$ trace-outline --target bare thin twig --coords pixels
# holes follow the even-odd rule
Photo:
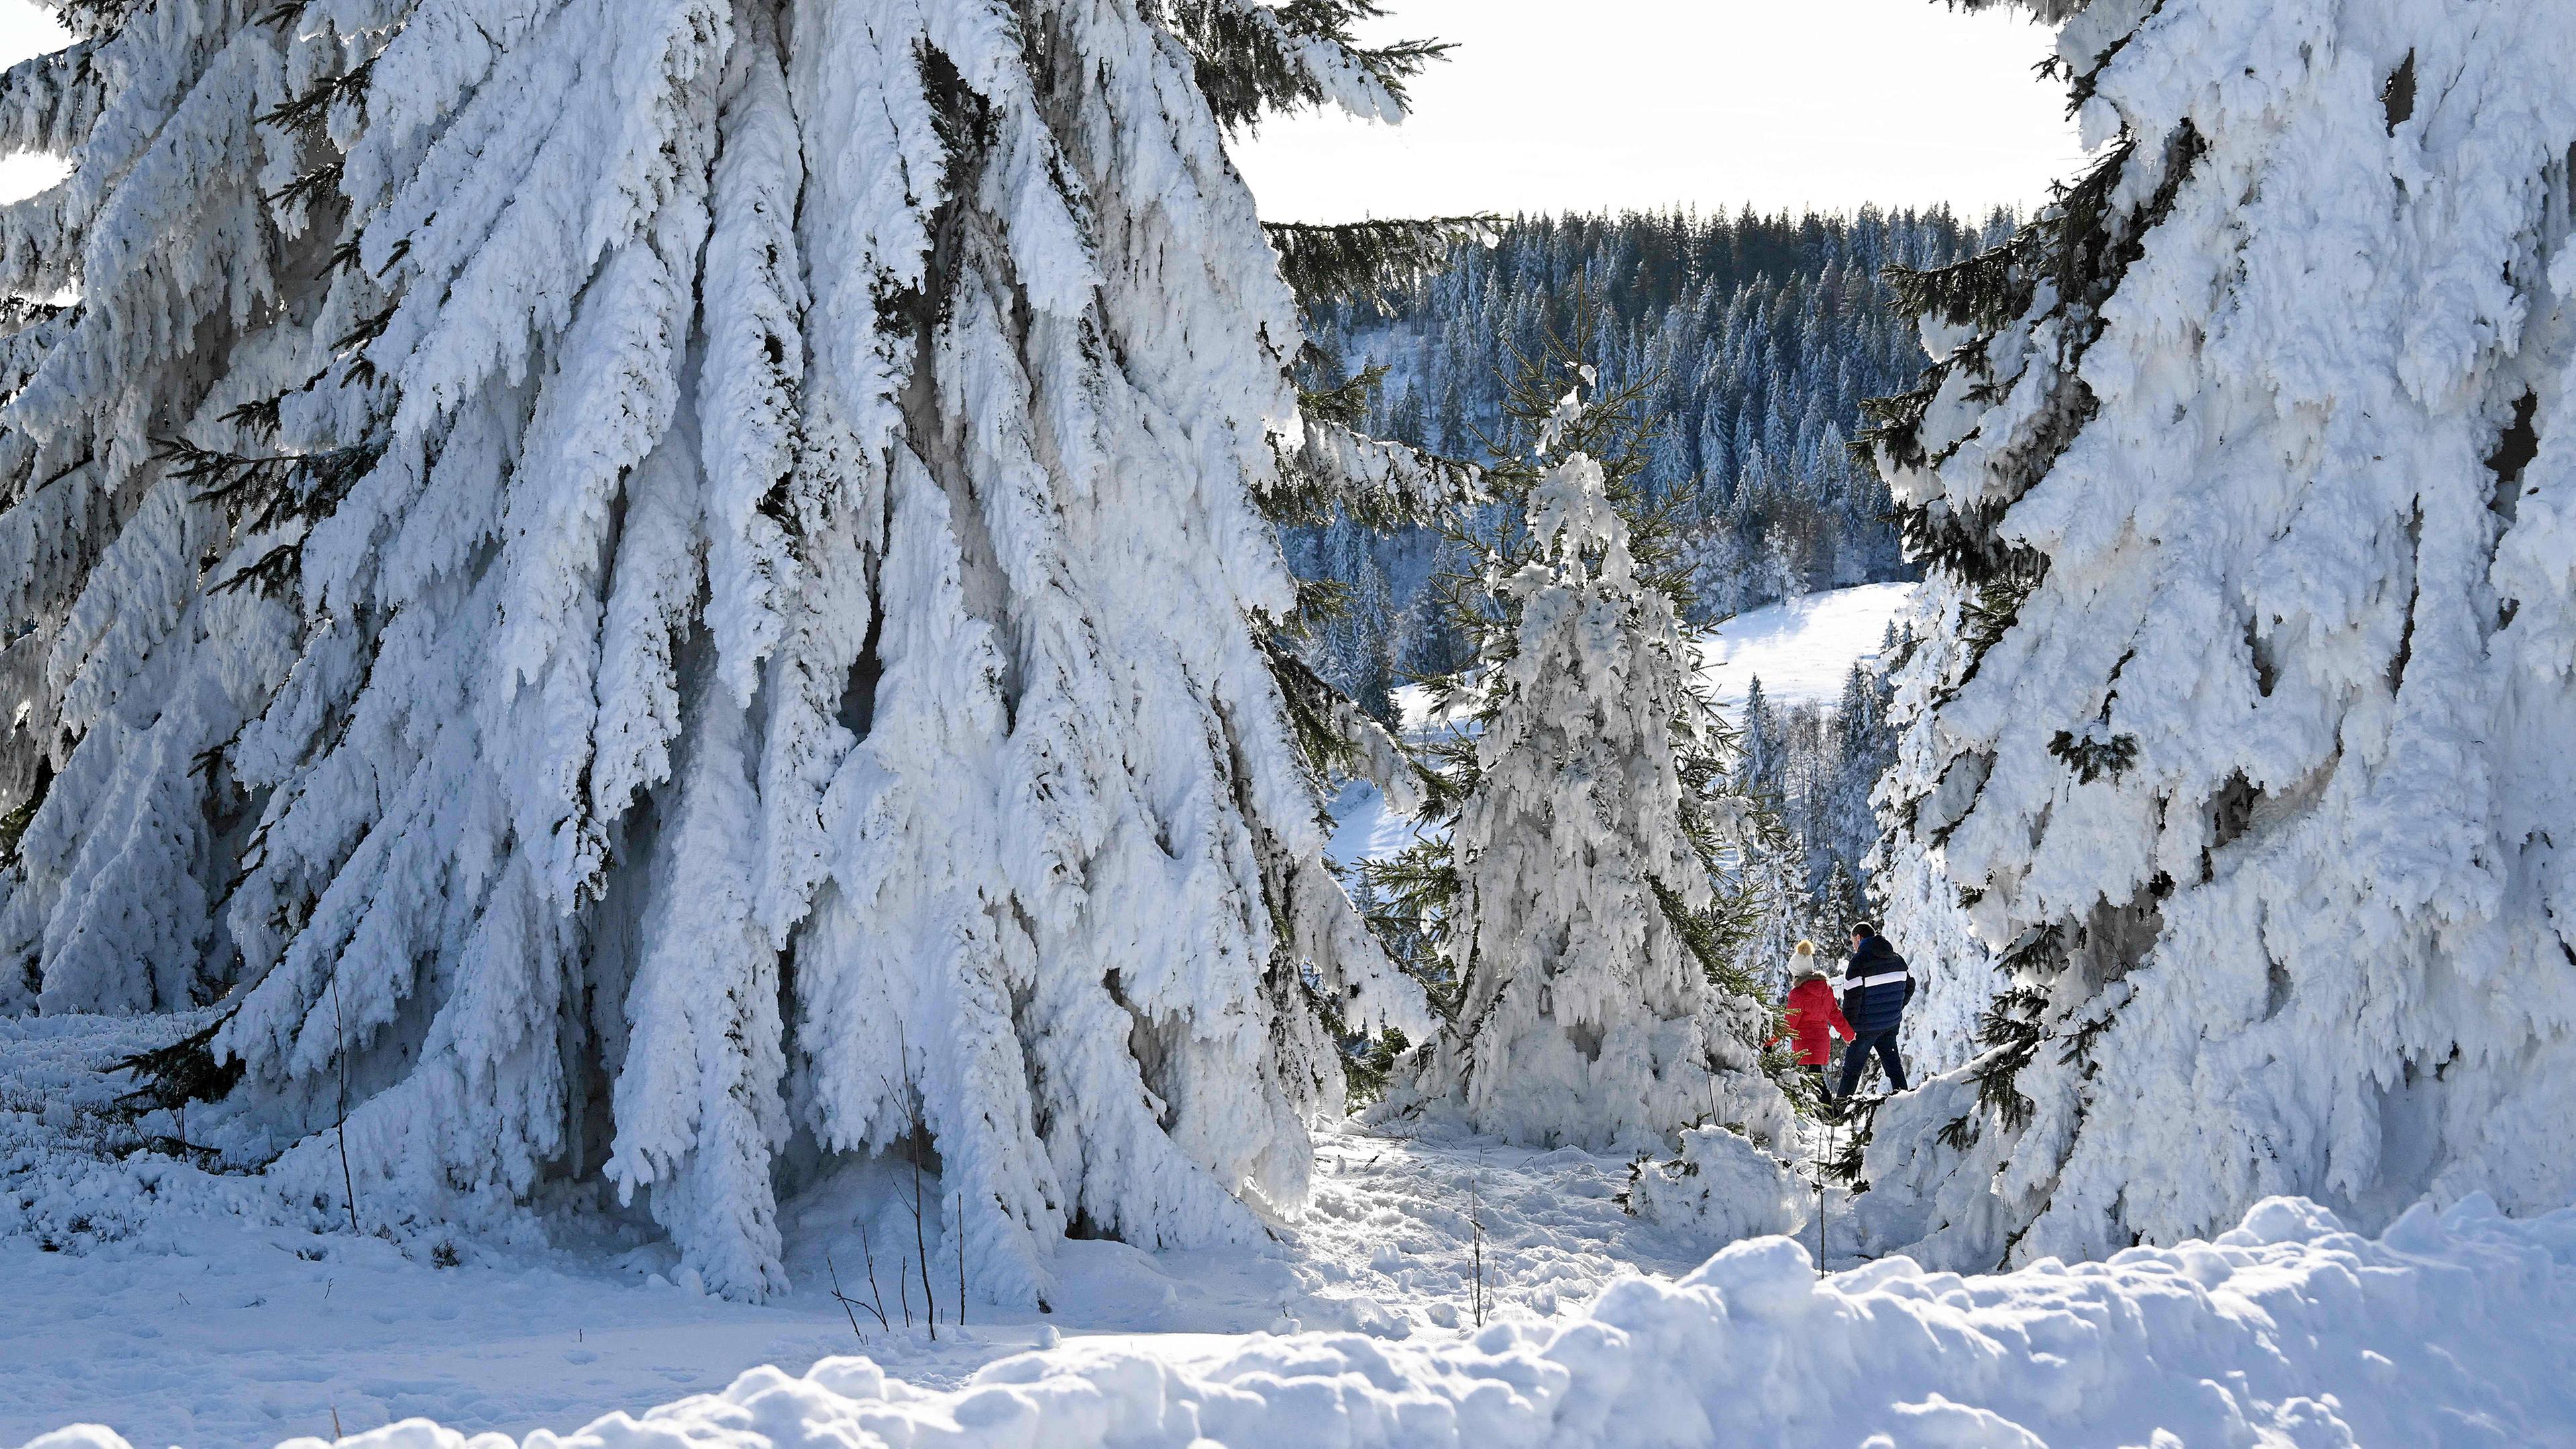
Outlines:
[[[902,1099],[909,1117],[910,1135],[906,1153],[911,1172],[913,1199],[910,1208],[915,1223],[917,1255],[924,1283],[925,1317],[931,1340],[937,1341],[936,1306],[927,1254],[920,1157],[928,1148],[929,1136],[918,1095],[912,1083],[907,1033],[899,1024],[899,1052],[906,1071]]]
[[[344,1177],[344,1190],[353,1234],[361,1231],[355,1200],[353,1179],[346,1140],[346,1124],[348,1112],[348,1047],[341,1001],[339,964],[335,961],[330,979],[337,1043],[338,1086],[336,1130],[337,1148]]]
[[[1830,1117],[1826,1121],[1827,1130],[1825,1156],[1814,1164],[1814,1175],[1817,1197],[1817,1269],[1820,1277],[1826,1274],[1826,1230],[1825,1163],[1832,1160],[1836,1125]]]
[[[913,1187],[913,1199],[911,1209],[915,1224],[917,1253],[924,1280],[925,1298],[925,1318],[932,1341],[937,1339],[936,1307],[927,1258],[920,1167],[918,1158],[919,1144],[916,1134],[914,1150],[910,1155]]]
[[[1474,1246],[1474,1274],[1471,1299],[1474,1322],[1480,1328],[1485,1324],[1486,1300],[1484,1285],[1484,1265],[1482,1246],[1484,1234],[1481,1218],[1480,1183],[1478,1175],[1471,1174],[1470,1182],[1471,1200],[1470,1216]]]
[[[872,1248],[866,1226],[862,1222],[859,1226],[862,1238],[863,1254],[866,1260],[866,1269],[873,1300],[872,1311],[883,1326],[890,1328],[890,1323],[882,1304],[882,1293],[874,1270]]]
[[[857,1301],[845,1295],[837,1278],[837,1269],[828,1251],[826,1257],[832,1284],[832,1297],[844,1307],[855,1337],[864,1345],[867,1341],[855,1316],[855,1308]]]

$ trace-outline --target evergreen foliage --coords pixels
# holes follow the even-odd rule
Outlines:
[[[1877,658],[1855,661],[1835,706],[1775,706],[1755,678],[1739,713],[1741,789],[1780,827],[1780,846],[1761,857],[1759,922],[1745,939],[1741,954],[1744,977],[1760,983],[1766,998],[1776,1000],[1786,985],[1782,972],[1797,939],[1811,939],[1829,954],[1842,948],[1853,923],[1877,915],[1869,903],[1880,830],[1872,793],[1894,758],[1896,735],[1890,719],[1886,664],[1900,652],[1892,629]]]
[[[1376,220],[1331,224],[1267,222],[1264,228],[1279,256],[1282,277],[1309,307],[1364,300],[1385,307],[1397,292],[1444,268],[1465,246],[1487,244],[1498,232],[1498,218],[1485,215],[1418,219]]]
[[[1435,741],[1426,838],[1399,858],[1365,868],[1378,919],[1421,950],[1415,967],[1438,982],[1449,1021],[1411,1060],[1391,1110],[1456,1114],[1477,1130],[1544,1144],[1651,1145],[1696,1122],[1785,1124],[1786,1102],[1760,1071],[1768,1017],[1738,968],[1737,949],[1753,918],[1750,859],[1778,843],[1776,828],[1731,787],[1731,735],[1700,689],[1680,616],[1689,576],[1677,563],[1668,516],[1639,488],[1642,386],[1599,392],[1581,336],[1520,363],[1487,481],[1493,497],[1519,517],[1487,535],[1469,518],[1450,542],[1476,551],[1481,569],[1444,575],[1432,587],[1477,653],[1474,671],[1437,682],[1436,708],[1465,726]]]
[[[1357,41],[1356,25],[1385,15],[1385,7],[1370,0],[1145,0],[1145,13],[1169,27],[1191,55],[1197,87],[1219,124],[1231,130],[1252,128],[1267,114],[1335,106],[1391,123],[1402,119],[1406,83],[1452,47],[1435,40],[1406,40],[1372,48]]]
[[[2576,42],[2576,18],[2562,7],[2504,7],[2469,25],[2440,0],[2243,5],[2214,0],[2100,0],[2033,7],[2061,24],[2056,63],[2098,162],[2002,248],[1897,279],[1940,359],[1918,387],[1883,406],[1867,442],[1928,565],[1926,633],[1896,677],[1897,746],[1879,884],[1908,957],[1998,967],[1928,981],[1938,1017],[1981,1016],[1967,1075],[1887,1104],[1869,1154],[1883,1246],[1950,1268],[2104,1253],[2211,1232],[2270,1194],[2308,1195],[2369,1230],[2421,1198],[2489,1193],[2512,1212],[2560,1205],[2576,1177],[2568,1114],[2576,878],[2554,837],[2575,813],[2566,765],[2576,713],[2568,401],[2576,396],[2575,89],[2552,57]]]
[[[1156,1246],[1258,1235],[1251,1199],[1287,1207],[1305,1192],[1308,1118],[1340,1103],[1339,1033],[1428,1025],[1419,992],[1381,953],[1320,855],[1323,774],[1374,765],[1396,787],[1392,743],[1280,647],[1301,603],[1266,511],[1416,512],[1465,479],[1299,410],[1300,318],[1225,142],[1269,108],[1330,104],[1389,120],[1433,45],[1357,46],[1367,0],[844,4],[843,0],[70,0],[76,45],[0,77],[0,135],[71,163],[61,185],[0,212],[0,293],[78,301],[0,309],[0,677],[1,1011],[220,1012],[220,1024],[133,1065],[161,1096],[201,1097],[189,1134],[291,1191],[366,1198],[371,1216],[512,1223],[534,1202],[649,1214],[715,1287],[751,1297],[783,1287],[776,1192],[834,1154],[904,1153],[941,1173],[940,1249],[994,1299],[1042,1300],[1055,1241],[1077,1228]]]

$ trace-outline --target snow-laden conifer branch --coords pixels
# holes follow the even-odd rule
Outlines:
[[[55,20],[75,36],[85,40],[112,34],[145,6],[146,0],[35,0],[38,4],[51,13]]]
[[[0,73],[0,142],[13,151],[66,157],[82,144],[104,108],[108,86],[95,64],[96,44],[84,40],[60,51],[35,55]]]
[[[1230,130],[1255,126],[1266,113],[1331,105],[1366,118],[1395,122],[1403,119],[1407,82],[1453,47],[1435,40],[1405,40],[1372,47],[1357,41],[1356,26],[1385,15],[1385,6],[1369,0],[1146,0],[1146,11],[1171,27],[1193,58],[1195,80],[1220,125]]]
[[[1356,430],[1384,368],[1367,368],[1336,386],[1302,392],[1303,440],[1281,451],[1280,486],[1262,495],[1263,508],[1276,522],[1325,523],[1336,513],[1374,529],[1432,525],[1478,499],[1480,484],[1477,468],[1409,444],[1365,436]],[[1385,296],[1452,262],[1459,247],[1490,243],[1499,220],[1482,215],[1342,224],[1264,223],[1284,277],[1303,306]]]
[[[2247,7],[2204,0],[2097,0],[2065,19],[2057,50],[2102,163],[2004,255],[1913,282],[1939,368],[1873,443],[1928,560],[1924,638],[1897,681],[1905,733],[1885,793],[1898,943],[1913,957],[1967,934],[2004,969],[1967,1076],[1890,1102],[1875,1122],[1865,1211],[1882,1243],[1948,1266],[2100,1253],[2203,1231],[2268,1193],[2309,1193],[2372,1224],[2427,1191],[2540,1208],[2576,1168],[2567,1115],[2571,878],[2554,822],[2568,817],[2576,586],[2566,528],[2576,296],[2567,140],[2576,134],[2576,87],[2538,57],[2576,42],[2576,17],[2528,6],[2469,27],[2433,0]]]
[[[81,290],[78,308],[25,314],[0,348],[0,583],[23,630],[1,654],[0,831],[15,832],[0,895],[0,1008],[225,1012],[206,1048],[241,1084],[190,1127],[235,1162],[338,1196],[343,1162],[371,1211],[511,1220],[546,1180],[609,1184],[728,1293],[781,1287],[775,1192],[791,1135],[831,1153],[932,1153],[958,1219],[930,1225],[984,1295],[1034,1301],[1070,1226],[1171,1246],[1259,1232],[1246,1198],[1288,1207],[1304,1193],[1307,1118],[1340,1102],[1342,1031],[1423,1030],[1422,996],[1380,951],[1322,860],[1318,777],[1299,720],[1361,743],[1393,783],[1388,743],[1280,667],[1263,624],[1297,603],[1263,504],[1294,492],[1282,460],[1309,448],[1292,377],[1299,317],[1197,76],[1220,8],[944,0],[865,8],[831,0],[216,0],[148,8],[75,5],[88,56],[18,84],[17,134],[70,149],[72,177],[0,219],[0,258],[16,291]],[[1347,44],[1364,5],[1235,6],[1270,47],[1236,99],[1345,102],[1386,115],[1420,51]],[[1434,488],[1344,435],[1335,457],[1393,497]],[[80,64],[115,80],[94,99],[45,89]]]
[[[1482,214],[1414,219],[1377,219],[1335,224],[1268,222],[1263,227],[1279,257],[1283,277],[1302,302],[1377,300],[1453,263],[1459,247],[1491,244],[1502,222],[1496,215]]]
[[[2013,588],[2034,582],[2045,561],[2003,537],[1996,525],[2003,511],[2053,464],[2098,405],[2080,365],[2103,328],[2101,309],[2141,253],[2144,236],[2163,220],[2202,147],[2188,124],[2160,149],[2160,165],[2144,168],[2134,140],[2117,141],[2077,182],[2057,188],[2054,202],[2003,245],[1943,269],[1919,272],[1893,266],[1888,273],[1900,303],[1952,338],[1914,390],[1863,404],[1872,424],[1852,444],[1857,455],[1878,465],[1890,479],[1909,555],[1946,566],[1973,583]],[[2000,403],[2009,395],[2026,400],[2007,431],[1943,438],[1936,453],[1923,442],[1924,422],[1939,402]],[[1898,483],[1948,461],[1974,440],[1985,463],[1987,486],[1970,495],[1954,489],[1921,498]],[[1992,338],[2016,325],[2047,332],[2009,360],[1992,356]]]
[[[1942,0],[1952,8],[1971,12],[2006,7],[2016,7],[2029,11],[2035,20],[2048,24],[2057,24],[2071,18],[2085,8],[2092,0]]]
[[[1292,446],[1281,440],[1276,483],[1256,495],[1263,512],[1276,522],[1321,523],[1338,513],[1371,528],[1385,529],[1433,523],[1479,500],[1483,493],[1482,473],[1477,467],[1399,443],[1366,436],[1345,425],[1308,414],[1304,419],[1302,440]]]

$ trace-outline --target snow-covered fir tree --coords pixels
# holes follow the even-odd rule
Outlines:
[[[2267,1193],[2305,1193],[2372,1227],[2419,1198],[2489,1193],[2510,1212],[2562,1206],[2576,1191],[2576,860],[2559,841],[2576,813],[2576,284],[2569,145],[2576,142],[2576,8],[2425,0],[2060,0],[2057,51],[2100,162],[2011,246],[1914,288],[1942,363],[1875,438],[1915,546],[1935,564],[1930,633],[1900,683],[1907,723],[1891,797],[1898,873],[1933,868],[2008,974],[1973,1074],[1919,1092],[1879,1118],[1867,1170],[1881,1235],[1955,1267],[2104,1252],[2215,1231]]]
[[[1385,960],[1321,861],[1314,751],[1351,727],[1270,638],[1298,598],[1263,511],[1429,484],[1405,457],[1298,410],[1299,317],[1225,140],[1267,108],[1330,103],[1391,120],[1424,47],[1359,48],[1365,0],[905,0],[58,0],[77,42],[0,80],[9,142],[67,160],[68,179],[0,215],[0,257],[9,306],[0,433],[11,721],[0,763],[11,850],[0,888],[0,1010],[176,1012],[247,1076],[189,1129],[233,1162],[339,1197],[373,1226],[612,1186],[656,1218],[715,1287],[755,1296],[779,1285],[780,1154],[914,1153],[940,1172],[942,1250],[993,1297],[1041,1299],[1051,1244],[1072,1227],[1163,1245],[1257,1233],[1250,1201],[1290,1205],[1305,1192],[1308,1117],[1340,1100],[1339,1030],[1425,1024],[1416,989]]]
[[[1434,837],[1376,875],[1438,922],[1431,932],[1453,988],[1451,1020],[1413,1056],[1382,1111],[1447,1117],[1517,1142],[1609,1148],[1653,1146],[1693,1123],[1784,1123],[1782,1097],[1760,1068],[1767,1015],[1730,968],[1750,886],[1746,843],[1757,834],[1756,811],[1726,788],[1727,732],[1697,684],[1668,569],[1634,540],[1633,392],[1583,400],[1579,384],[1551,398],[1540,369],[1515,390],[1515,431],[1531,450],[1493,470],[1497,490],[1524,503],[1526,525],[1495,544],[1481,582],[1464,604],[1483,643],[1473,676],[1455,683],[1447,706],[1476,725],[1448,745]]]
[[[1896,737],[1890,713],[1888,674],[1906,648],[1891,623],[1875,657],[1854,660],[1825,731],[1831,748],[1818,772],[1811,854],[1827,857],[1826,871],[1839,868],[1856,881],[1866,879],[1866,860],[1881,836],[1873,799],[1877,785],[1894,760]]]
[[[1776,843],[1756,854],[1754,925],[1738,949],[1740,971],[1775,999],[1786,984],[1783,974],[1791,947],[1808,937],[1830,951],[1839,949],[1855,921],[1869,919],[1879,831],[1873,793],[1892,760],[1894,738],[1887,714],[1886,666],[1899,646],[1892,629],[1878,656],[1854,660],[1837,703],[1831,709],[1810,703],[1776,706],[1756,676],[1739,710],[1738,788],[1777,829]]]

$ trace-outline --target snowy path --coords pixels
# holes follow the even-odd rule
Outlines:
[[[1677,1275],[1697,1266],[1717,1245],[1692,1241],[1629,1215],[1616,1200],[1628,1183],[1627,1163],[1571,1149],[1543,1153],[1497,1145],[1422,1143],[1356,1133],[1318,1135],[1318,1184],[1309,1213],[1290,1235],[1294,1268],[1309,1290],[1299,1309],[1302,1326],[1400,1332],[1407,1328],[1472,1328],[1475,1239],[1470,1217],[1484,1225],[1484,1287],[1489,1304],[1508,1315],[1551,1316],[1572,1309],[1631,1271]]]
[[[1472,1327],[1472,1200],[1486,1228],[1486,1294],[1494,1314],[1512,1319],[1572,1314],[1624,1274],[1688,1272],[1712,1249],[1628,1216],[1615,1201],[1628,1169],[1617,1159],[1323,1132],[1311,1209],[1268,1244],[1153,1255],[1113,1242],[1067,1242],[1059,1260],[1062,1297],[1050,1317],[973,1308],[964,1341],[948,1326],[940,1343],[867,1325],[864,1347],[827,1291],[826,1251],[856,1292],[861,1249],[822,1225],[845,1221],[827,1192],[800,1198],[788,1210],[796,1293],[766,1306],[730,1303],[652,1281],[653,1253],[632,1253],[616,1269],[458,1240],[458,1266],[435,1266],[436,1238],[396,1243],[237,1214],[257,1202],[247,1183],[167,1166],[152,1171],[162,1206],[104,1201],[131,1172],[55,1196],[102,1202],[95,1214],[38,1198],[44,1225],[0,1240],[0,1446],[79,1420],[106,1421],[137,1444],[252,1445],[342,1428],[352,1433],[420,1415],[472,1432],[569,1431],[603,1413],[717,1389],[762,1363],[801,1373],[822,1358],[861,1350],[916,1383],[951,1386],[988,1362],[1046,1341],[1050,1329],[1096,1349],[1149,1344],[1156,1355],[1223,1357],[1243,1333],[1292,1327],[1359,1330],[1384,1339],[1451,1340]],[[21,1155],[13,1185],[46,1176],[59,1189],[71,1163],[58,1153],[40,1167]]]

